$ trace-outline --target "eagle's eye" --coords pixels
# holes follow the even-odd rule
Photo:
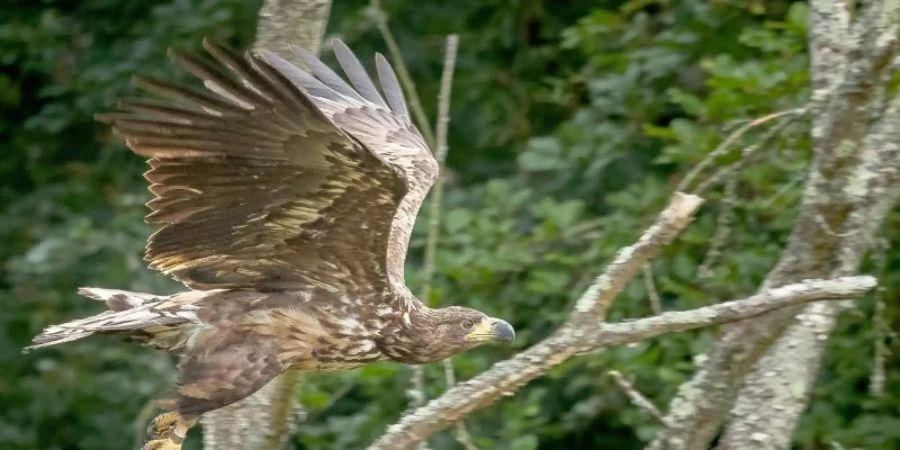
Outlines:
[[[471,320],[465,320],[462,324],[463,328],[466,329],[471,329],[474,325],[475,322]]]

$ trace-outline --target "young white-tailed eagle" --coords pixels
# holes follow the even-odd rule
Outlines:
[[[178,449],[186,433],[200,415],[243,399],[286,370],[319,371],[342,370],[384,360],[415,364],[436,361],[485,342],[513,340],[514,331],[508,323],[465,307],[428,308],[404,284],[404,261],[414,220],[426,193],[437,177],[438,166],[410,118],[396,75],[381,54],[375,58],[380,90],[343,42],[334,41],[335,54],[350,84],[309,53],[298,51],[304,70],[268,51],[241,55],[214,43],[203,42],[212,59],[173,51],[170,56],[203,82],[206,92],[150,78],[137,79],[140,87],[164,99],[122,99],[118,112],[101,116],[136,154],[149,158],[150,170],[144,174],[154,195],[147,221],[163,226],[149,238],[145,255],[150,267],[172,275],[191,290],[167,296],[97,288],[82,288],[80,294],[106,302],[107,312],[49,328],[35,338],[31,349],[71,341],[96,333],[120,335],[181,356],[174,409],[156,418],[145,450]]]

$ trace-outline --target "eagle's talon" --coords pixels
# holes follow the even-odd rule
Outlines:
[[[169,412],[158,415],[153,419],[148,427],[146,432],[149,440],[159,440],[169,435],[174,430],[180,419],[178,413],[174,412]]]
[[[180,450],[185,436],[193,422],[184,418],[178,412],[168,412],[156,416],[151,422],[147,430],[147,440],[141,450]]]

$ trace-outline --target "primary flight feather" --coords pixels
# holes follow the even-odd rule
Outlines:
[[[412,226],[425,195],[437,177],[438,167],[420,133],[411,122],[397,76],[383,57],[376,55],[378,86],[345,44],[334,41],[335,55],[350,84],[307,51],[297,50],[303,69],[270,52],[240,54],[209,41],[203,43],[209,58],[172,50],[170,56],[203,83],[205,91],[150,78],[138,78],[139,86],[163,99],[122,99],[117,113],[100,115],[135,153],[149,158],[146,178],[154,195],[147,220],[162,227],[148,239],[145,256],[151,268],[170,274],[191,289],[169,296],[96,288],[81,288],[80,294],[106,302],[108,310],[98,315],[50,327],[34,339],[31,349],[71,341],[96,333],[117,334],[181,356],[174,409],[156,419],[145,449],[176,449],[199,415],[243,399],[286,370],[323,371],[348,369],[383,359],[415,364],[436,361],[488,341],[513,339],[511,325],[467,307],[427,308],[404,284],[404,263]]]

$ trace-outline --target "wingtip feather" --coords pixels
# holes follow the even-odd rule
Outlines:
[[[346,44],[335,36],[332,41],[334,52],[339,64],[358,93],[368,101],[387,108],[389,107],[375,86],[371,78],[360,61]]]

